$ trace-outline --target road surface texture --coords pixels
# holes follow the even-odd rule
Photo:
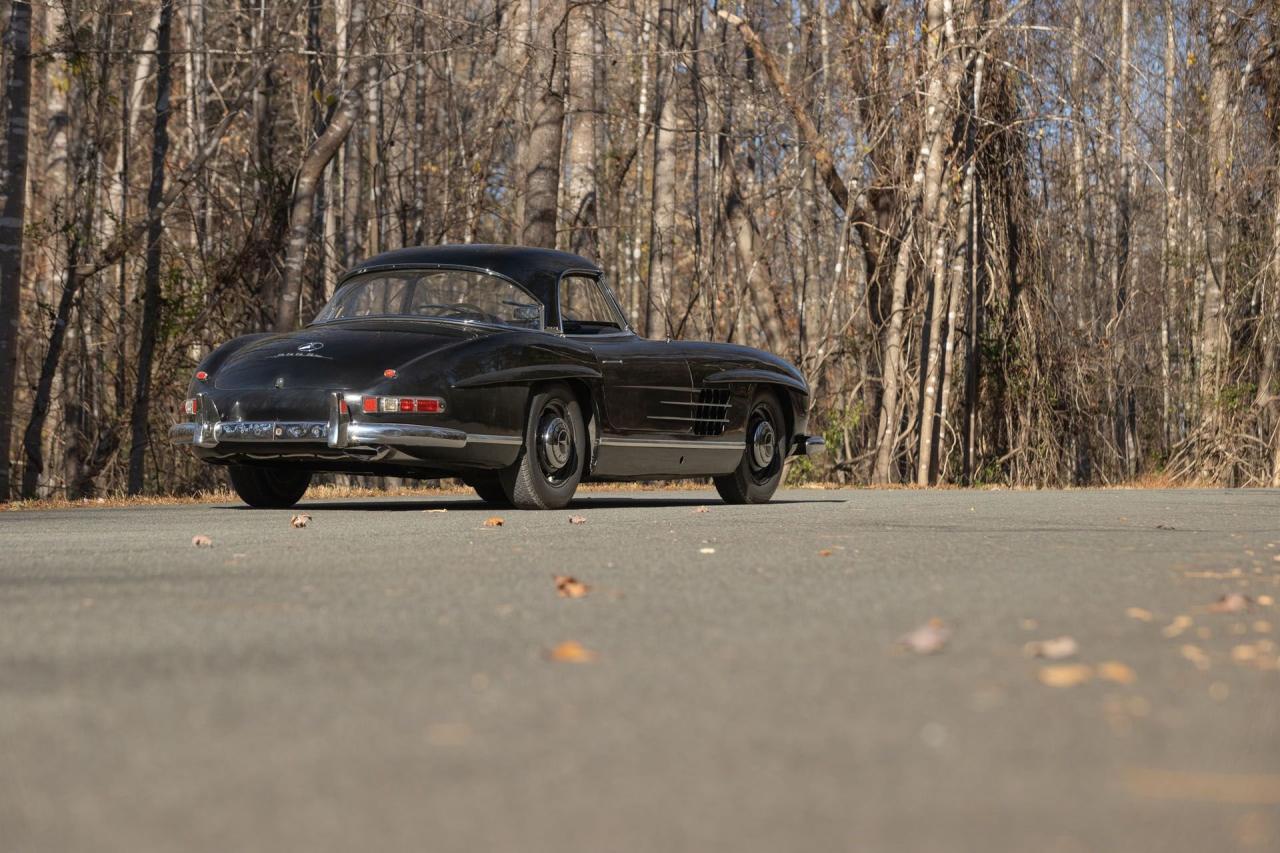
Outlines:
[[[563,512],[496,511],[466,497],[309,502],[310,525],[294,530],[289,513],[222,505],[0,512],[0,849],[18,851],[889,851],[1280,850],[1280,615],[1280,493],[1273,491],[790,491],[763,507],[728,507],[701,492],[594,492]],[[935,617],[952,633],[945,648],[928,656],[897,647],[898,638]],[[1026,643],[1064,635],[1079,644],[1075,657],[1051,662],[1027,657]],[[1074,688],[1041,684],[1042,666],[1088,665],[1095,677]],[[591,588],[578,600],[558,596],[552,575],[572,575]],[[1248,595],[1243,612],[1213,612],[1209,605],[1228,592]],[[588,662],[554,661],[550,650],[571,640]]]

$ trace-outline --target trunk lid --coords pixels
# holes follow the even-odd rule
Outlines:
[[[309,327],[298,331],[265,337],[246,346],[229,357],[214,373],[214,388],[221,390],[280,389],[359,389],[383,380],[383,370],[400,367],[406,362],[473,339],[486,331],[455,324],[389,320],[359,320]]]

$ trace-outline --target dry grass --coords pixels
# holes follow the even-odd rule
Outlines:
[[[82,500],[51,498],[0,503],[0,512],[38,510],[107,508],[238,503],[239,499],[229,488],[185,494],[130,497],[120,493]],[[405,486],[388,490],[324,484],[313,485],[306,494],[306,500],[345,500],[363,498],[409,498],[426,500],[447,495],[470,495],[472,490],[458,481],[446,481],[440,486]],[[826,480],[785,486],[789,488],[824,490],[855,488],[890,491],[909,490],[1038,491],[1048,487],[1033,485],[1010,486],[997,484],[966,487],[952,482],[925,488],[911,483],[879,484],[835,483]],[[651,482],[592,483],[579,486],[579,493],[613,492],[617,491],[637,493],[704,490],[711,487],[708,479]],[[1162,473],[1149,473],[1132,482],[1086,487],[1065,487],[1113,490],[1138,490],[1216,488],[1218,484],[1199,480],[1179,480]]]

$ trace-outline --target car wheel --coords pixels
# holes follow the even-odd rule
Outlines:
[[[717,491],[726,503],[735,504],[764,503],[769,501],[780,484],[788,440],[782,409],[777,397],[769,391],[757,391],[748,410],[746,436],[747,446],[738,467],[730,474],[714,477],[714,483]]]
[[[510,506],[510,501],[502,484],[497,477],[471,480],[468,483],[482,501],[499,506]]]
[[[516,463],[499,476],[510,503],[519,509],[554,509],[566,506],[572,498],[581,478],[585,465],[586,431],[580,405],[571,390],[558,382],[532,395],[521,454]]]
[[[249,506],[257,508],[290,508],[300,500],[309,486],[312,477],[311,472],[232,465],[229,469],[230,479],[237,494]]]

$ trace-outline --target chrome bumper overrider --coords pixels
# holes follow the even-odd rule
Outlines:
[[[809,457],[819,457],[825,455],[826,451],[826,446],[825,439],[820,436],[797,436],[794,454]]]
[[[417,424],[353,422],[350,413],[341,412],[342,392],[331,392],[329,404],[329,419],[325,421],[221,421],[209,394],[198,394],[197,421],[173,425],[169,432],[170,440],[175,444],[214,448],[237,444],[323,443],[334,449],[375,446],[462,448],[469,443],[492,444],[521,444],[521,436],[470,435],[462,430]],[[353,395],[347,399],[348,406],[360,406],[360,396]]]

